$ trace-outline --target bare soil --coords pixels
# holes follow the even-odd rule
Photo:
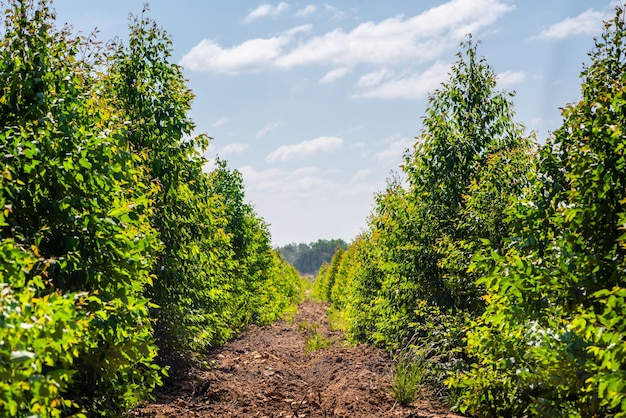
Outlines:
[[[171,354],[167,360],[171,368],[169,381],[157,391],[155,400],[132,411],[130,416],[141,417],[290,417],[294,418],[341,417],[381,417],[426,418],[460,417],[431,402],[422,400],[408,406],[399,405],[390,394],[390,380],[391,360],[388,352],[365,345],[347,346],[341,333],[330,329],[325,313],[327,306],[309,301],[301,304],[294,321],[280,321],[270,326],[248,328],[236,339],[202,356],[201,360],[211,366],[207,371]],[[330,347],[309,352],[305,350],[306,339],[315,332],[310,324],[317,324],[316,331],[331,341]]]

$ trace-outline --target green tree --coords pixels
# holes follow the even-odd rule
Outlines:
[[[584,417],[591,416],[626,416],[626,354],[624,317],[626,310],[624,227],[626,196],[626,164],[623,154],[625,144],[626,72],[624,7],[618,7],[615,18],[606,24],[606,30],[591,53],[591,63],[582,73],[582,100],[563,109],[564,122],[541,151],[539,170],[532,192],[510,210],[509,215],[517,226],[504,251],[495,251],[477,262],[477,267],[487,273],[482,283],[489,289],[487,310],[468,337],[469,351],[478,361],[472,371],[454,383],[463,387],[462,408],[474,414],[485,416],[521,415]]]
[[[508,233],[502,214],[496,211],[506,206],[511,198],[515,198],[527,183],[527,172],[531,159],[532,144],[523,132],[523,126],[514,122],[510,94],[496,91],[496,76],[484,59],[477,56],[476,44],[470,40],[464,46],[464,55],[459,54],[459,61],[453,66],[450,81],[430,96],[422,134],[416,143],[413,152],[407,156],[403,170],[407,175],[409,208],[414,218],[412,231],[408,231],[407,242],[415,246],[410,250],[420,259],[409,265],[408,275],[413,279],[421,298],[431,304],[470,311],[480,310],[480,296],[482,291],[475,286],[475,278],[466,272],[475,243],[487,238],[497,246]],[[469,250],[462,254],[457,251],[464,245],[469,245]]]
[[[345,252],[341,246],[337,246],[334,254],[327,268],[324,269],[323,274],[319,274],[315,281],[313,289],[315,294],[323,301],[330,302],[332,289],[334,285],[343,256]]]
[[[283,257],[295,267],[303,275],[317,276],[319,271],[320,266],[324,263],[330,263],[335,251],[338,246],[345,250],[347,247],[347,243],[340,239],[333,239],[329,240],[319,239],[318,241],[307,244],[303,243],[299,244],[292,243],[280,248]]]
[[[519,194],[527,182],[527,172],[532,165],[532,143],[523,133],[523,127],[513,121],[512,105],[508,94],[496,91],[496,76],[484,59],[477,56],[476,45],[469,40],[452,69],[450,80],[430,96],[422,133],[412,152],[408,153],[402,168],[407,180],[407,185],[398,177],[391,179],[386,191],[377,196],[375,210],[369,222],[372,233],[375,268],[369,281],[376,293],[366,292],[375,302],[371,308],[376,313],[371,317],[375,331],[367,338],[379,344],[396,346],[416,332],[426,335],[430,332],[430,318],[437,315],[448,329],[454,324],[460,338],[464,314],[477,315],[481,312],[483,291],[475,282],[477,275],[467,271],[472,254],[487,240],[500,245],[508,230],[500,210]],[[442,319],[447,314],[450,321]]]
[[[375,208],[369,220],[370,232],[366,240],[360,242],[357,267],[340,271],[351,271],[352,278],[339,277],[336,281],[349,282],[352,296],[345,298],[351,338],[368,341],[395,350],[429,353],[426,380],[440,393],[446,391],[444,381],[449,375],[468,369],[464,338],[468,323],[483,312],[485,289],[477,283],[480,273],[470,268],[474,253],[483,253],[485,242],[497,249],[502,246],[512,226],[504,216],[504,209],[521,194],[528,184],[535,158],[532,137],[525,136],[523,126],[514,122],[510,94],[497,91],[495,74],[483,58],[478,57],[476,44],[469,40],[463,48],[447,82],[430,96],[422,132],[412,151],[407,153],[402,168],[405,179],[397,175],[389,180],[386,190],[376,196]],[[331,299],[340,301],[342,297],[331,292]]]
[[[171,52],[171,39],[157,24],[145,16],[145,9],[140,16],[132,18],[128,44],[117,43],[107,75],[109,98],[120,110],[124,119],[130,122],[125,133],[136,154],[144,156],[143,162],[149,181],[159,187],[153,195],[154,208],[149,221],[158,232],[163,245],[153,269],[156,279],[149,295],[158,306],[152,311],[157,320],[156,329],[161,345],[187,350],[201,349],[210,344],[224,341],[230,334],[219,310],[226,309],[227,297],[222,290],[231,270],[232,244],[225,231],[227,223],[218,198],[211,193],[210,180],[202,171],[203,160],[198,152],[209,143],[206,135],[191,137],[194,125],[187,115],[194,95],[187,87],[180,67],[170,62]]]
[[[155,233],[147,219],[150,213],[149,186],[144,180],[144,173],[123,134],[117,110],[99,98],[103,87],[97,71],[104,62],[83,37],[72,38],[67,30],[59,31],[54,28],[54,15],[43,1],[8,1],[4,14],[4,31],[0,48],[0,74],[5,81],[0,88],[0,143],[3,153],[1,183],[3,209],[0,237],[10,255],[3,258],[1,281],[7,286],[7,306],[28,305],[34,316],[41,315],[34,329],[17,341],[9,324],[17,318],[12,314],[0,330],[0,340],[10,342],[1,346],[2,364],[13,364],[14,352],[25,352],[30,373],[27,384],[15,376],[2,381],[13,383],[0,394],[2,415],[25,415],[30,412],[54,416],[84,409],[94,414],[120,410],[134,404],[160,382],[159,369],[152,361],[156,355],[144,290],[151,281],[152,254],[158,247]],[[51,320],[46,322],[44,302],[67,312],[54,312]],[[59,337],[59,345],[43,346],[40,339]],[[17,262],[24,270],[6,267]]]

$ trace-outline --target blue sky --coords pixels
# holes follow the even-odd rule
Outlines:
[[[612,17],[617,0],[513,0],[313,1],[226,1],[152,0],[149,15],[173,37],[173,60],[182,66],[196,97],[191,115],[199,132],[206,132],[215,139],[205,156],[210,159],[218,155],[243,174],[247,198],[270,225],[274,245],[338,238],[350,241],[364,228],[373,203],[373,193],[383,189],[390,172],[399,168],[404,150],[410,148],[420,131],[428,96],[445,78],[467,33],[480,41],[479,51],[498,75],[500,88],[516,92],[514,99],[517,121],[524,123],[542,141],[561,124],[559,108],[579,99],[580,81],[578,77],[604,21]],[[144,0],[55,0],[59,23],[69,22],[76,30],[90,31],[97,26],[102,40],[126,36],[129,13],[140,14]]]

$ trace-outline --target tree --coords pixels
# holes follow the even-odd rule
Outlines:
[[[318,241],[307,244],[306,243],[294,244],[296,243],[289,244],[279,249],[284,258],[294,266],[299,271],[301,275],[312,276],[317,276],[320,268],[323,263],[329,263],[335,252],[339,246],[345,250],[347,247],[347,243],[341,239],[333,239],[329,240],[319,239]]]
[[[374,310],[377,318],[370,339],[380,344],[396,346],[416,332],[424,336],[430,332],[426,323],[434,315],[449,315],[452,322],[458,322],[454,328],[460,331],[464,312],[475,316],[481,313],[483,291],[475,282],[477,276],[468,271],[470,257],[485,239],[499,245],[508,231],[503,216],[497,211],[518,195],[526,183],[527,172],[532,165],[532,143],[523,133],[523,127],[514,122],[509,95],[495,91],[496,82],[495,75],[483,58],[478,58],[475,44],[469,39],[452,70],[450,80],[430,96],[422,133],[411,152],[407,154],[402,169],[408,181],[406,187],[400,178],[392,179],[386,191],[378,196],[375,210],[369,222],[375,247],[378,279]]]
[[[210,344],[224,341],[230,334],[224,319],[218,312],[222,309],[226,310],[226,295],[220,290],[229,278],[232,250],[224,229],[227,225],[225,216],[216,196],[211,193],[209,178],[202,171],[203,160],[197,151],[209,144],[207,135],[191,136],[195,124],[187,117],[194,94],[187,88],[181,67],[170,62],[171,40],[168,34],[147,17],[145,8],[140,17],[133,17],[130,26],[130,35],[127,45],[117,43],[107,75],[109,98],[120,110],[124,119],[130,122],[125,133],[136,154],[140,156],[150,182],[158,187],[153,191],[154,207],[149,221],[158,232],[163,245],[152,270],[156,278],[149,295],[156,304],[152,311],[157,320],[156,331],[161,345],[186,350],[201,349]]]
[[[150,213],[149,186],[144,180],[144,173],[123,134],[117,110],[98,96],[103,88],[97,72],[104,59],[82,38],[72,38],[67,30],[59,31],[54,28],[54,15],[43,1],[14,0],[7,3],[0,54],[0,74],[5,81],[0,88],[1,145],[3,149],[1,184],[3,211],[0,227],[2,246],[10,255],[2,259],[4,274],[0,275],[9,306],[29,305],[30,312],[40,316],[32,331],[15,340],[9,326],[2,327],[0,339],[17,345],[2,345],[2,364],[12,364],[16,352],[27,353],[20,359],[29,373],[0,379],[11,384],[0,391],[2,415],[43,413],[55,416],[86,410],[94,414],[118,411],[135,403],[160,382],[159,369],[152,361],[156,355],[144,289],[151,282],[152,253],[158,248],[155,232],[147,220]],[[41,344],[41,338],[58,338],[59,344],[48,348]],[[47,320],[45,302],[66,312],[55,311]],[[24,270],[9,267],[17,262]],[[24,319],[27,328],[31,317]]]
[[[591,63],[582,73],[582,100],[563,109],[563,124],[541,150],[539,172],[529,195],[508,212],[515,225],[514,232],[503,251],[495,250],[477,263],[477,268],[488,273],[482,281],[489,290],[487,309],[468,337],[469,353],[479,360],[470,373],[455,382],[465,390],[462,399],[463,409],[482,416],[503,415],[572,416],[626,416],[626,356],[624,316],[626,312],[624,221],[626,217],[626,164],[623,154],[624,147],[626,75],[624,7],[618,7],[615,18],[605,25],[606,30],[591,53]]]

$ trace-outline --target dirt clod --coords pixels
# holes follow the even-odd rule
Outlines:
[[[132,417],[269,417],[314,418],[347,417],[427,417],[438,418],[459,416],[423,401],[410,406],[402,406],[391,397],[389,389],[390,357],[385,351],[365,345],[346,346],[341,333],[329,329],[325,313],[326,306],[313,302],[305,302],[299,306],[299,311],[293,323],[280,321],[270,326],[251,326],[236,339],[206,354],[203,360],[214,366],[209,370],[201,370],[186,363],[172,363],[171,378],[156,394],[156,400],[131,412]],[[309,352],[305,350],[306,331],[302,331],[302,324],[317,324],[316,331],[331,341],[330,347]]]

